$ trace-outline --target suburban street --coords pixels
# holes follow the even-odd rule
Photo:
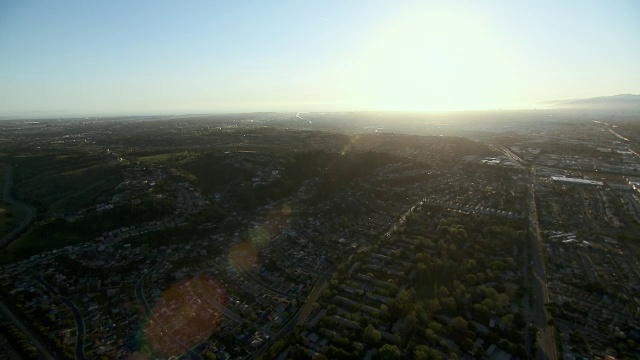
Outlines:
[[[221,311],[224,315],[230,319],[239,323],[241,323],[245,320],[243,318],[232,311],[218,301],[217,300],[218,294],[213,293],[210,287],[206,286],[201,282],[197,282],[199,288],[205,292],[209,293],[212,296],[207,296],[205,299],[219,311]]]
[[[172,332],[167,329],[161,321],[156,317],[148,303],[144,294],[143,288],[144,284],[143,283],[145,278],[158,269],[155,268],[162,264],[162,260],[145,272],[141,277],[136,284],[135,289],[136,298],[142,303],[145,309],[146,318],[153,317],[153,320],[163,329],[163,333],[168,334],[177,344],[188,352],[197,357],[199,357],[198,354],[193,351],[191,347],[188,346],[179,340]]]

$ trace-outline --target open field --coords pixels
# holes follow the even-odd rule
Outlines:
[[[155,155],[143,156],[136,158],[139,162],[147,164],[158,164],[170,162],[186,162],[196,157],[187,152],[177,152],[175,153],[164,153]]]

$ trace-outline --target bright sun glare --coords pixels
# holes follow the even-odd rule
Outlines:
[[[356,68],[352,70],[346,87],[351,89],[351,101],[364,108],[386,110],[446,111],[509,107],[514,103],[504,103],[517,81],[515,67],[516,61],[476,19],[464,14],[444,12],[414,12],[395,19],[382,29],[357,54]]]

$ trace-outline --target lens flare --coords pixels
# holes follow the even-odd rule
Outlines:
[[[358,134],[354,135],[350,135],[350,141],[346,144],[343,147],[341,151],[341,155],[346,155],[346,154],[351,152],[354,147],[358,146],[358,143],[361,143],[361,136]]]
[[[223,289],[214,281],[206,277],[202,276],[181,281],[165,291],[154,307],[143,329],[144,345],[153,355],[165,358],[191,353],[193,356],[192,348],[216,333],[223,316],[218,308],[224,305],[225,297]],[[131,359],[138,359],[147,358],[145,353],[137,353],[132,355]]]
[[[267,246],[271,239],[271,235],[264,226],[259,226],[249,231],[249,239],[252,245],[258,250],[263,248]]]
[[[256,248],[252,243],[245,241],[232,245],[229,255],[229,260],[232,267],[238,271],[242,271],[248,269],[257,264],[258,258],[258,252]]]

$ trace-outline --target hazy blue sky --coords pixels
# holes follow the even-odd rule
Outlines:
[[[355,110],[371,109],[446,110],[528,107],[538,101],[634,93],[640,93],[640,1],[410,1],[350,1],[346,0],[282,1],[38,1],[0,0],[0,115],[72,115],[181,113],[204,112]]]

